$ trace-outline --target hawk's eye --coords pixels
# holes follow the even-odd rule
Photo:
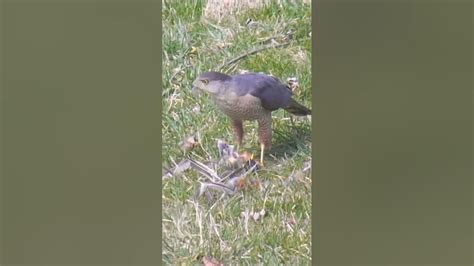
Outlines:
[[[206,85],[210,82],[209,81],[208,79],[205,79],[201,80],[202,82],[203,83]]]

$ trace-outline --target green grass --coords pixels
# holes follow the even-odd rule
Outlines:
[[[168,264],[200,264],[203,256],[213,257],[226,264],[276,264],[307,265],[311,263],[311,171],[302,171],[311,161],[310,119],[294,119],[281,109],[273,113],[273,148],[265,158],[265,167],[247,178],[253,182],[259,182],[260,187],[249,185],[235,195],[222,197],[218,196],[210,203],[203,198],[193,201],[193,194],[203,177],[191,169],[182,175],[163,180],[163,263]],[[257,11],[252,11],[230,18],[220,23],[203,20],[204,1],[193,0],[164,2],[163,11],[163,137],[163,166],[170,168],[185,158],[179,143],[188,136],[198,134],[200,145],[185,156],[201,161],[213,161],[219,157],[215,142],[221,138],[232,145],[234,138],[229,121],[215,106],[207,95],[197,97],[191,93],[192,81],[202,72],[216,69],[225,62],[262,45],[261,41],[273,36],[277,42],[283,42],[282,38],[290,29],[295,33],[290,45],[282,48],[268,49],[240,60],[235,67],[228,68],[228,74],[234,74],[242,70],[272,74],[284,81],[290,77],[296,77],[301,87],[294,97],[304,105],[311,107],[311,15],[310,6],[301,4],[287,5],[283,8],[276,4]],[[259,155],[259,148],[255,122],[245,122],[246,135],[241,149]],[[257,212],[264,208],[267,214],[257,221],[249,218],[247,226],[241,212],[252,211]],[[245,25],[247,18],[251,18],[258,23],[258,28],[251,29]],[[191,52],[193,46],[197,52]]]

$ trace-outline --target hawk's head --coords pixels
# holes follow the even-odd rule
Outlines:
[[[231,76],[222,73],[216,72],[206,72],[197,77],[193,82],[193,90],[195,93],[197,89],[208,92],[212,94],[218,94],[222,90],[224,82],[232,79]]]

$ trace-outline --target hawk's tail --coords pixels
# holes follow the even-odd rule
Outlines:
[[[311,110],[295,101],[294,99],[290,98],[288,107],[284,108],[287,111],[293,114],[298,116],[302,116],[311,115]]]

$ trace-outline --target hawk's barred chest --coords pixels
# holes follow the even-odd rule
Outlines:
[[[233,92],[227,94],[219,96],[215,96],[214,101],[219,108],[221,110],[227,115],[231,118],[235,120],[256,120],[261,117],[265,113],[269,113],[270,111],[263,108],[259,99],[249,94],[242,96],[238,96]]]

